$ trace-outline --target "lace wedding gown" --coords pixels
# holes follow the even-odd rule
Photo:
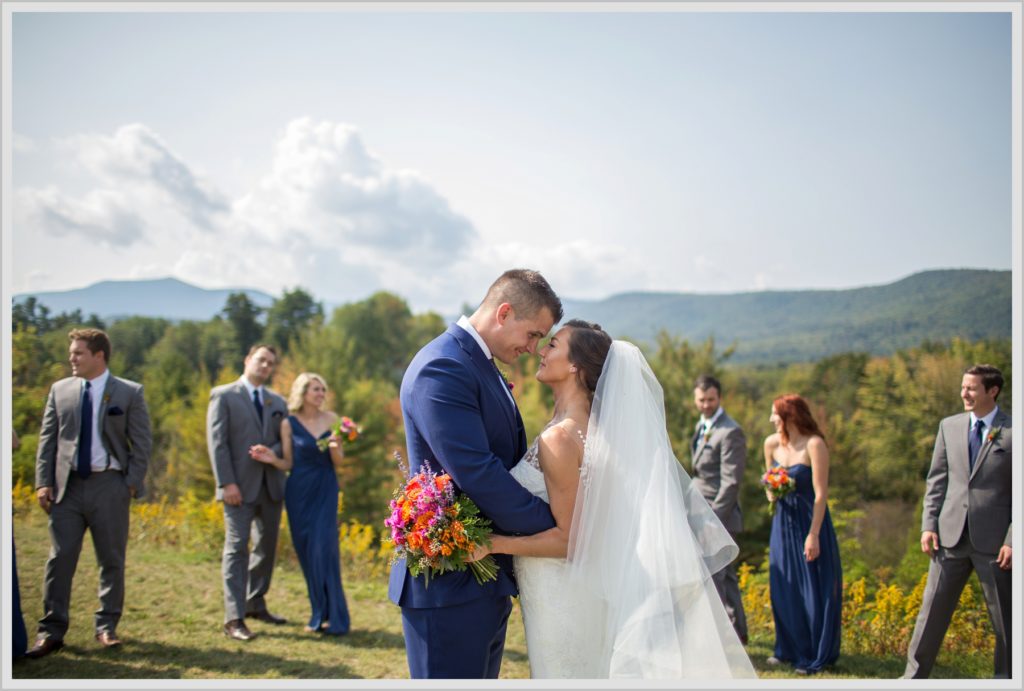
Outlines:
[[[519,600],[523,618],[532,678],[598,678],[602,676],[602,666],[587,653],[591,650],[584,640],[588,632],[580,630],[584,608],[599,606],[594,600],[583,598],[579,589],[571,586],[565,559],[515,556],[514,566],[519,592]],[[522,459],[510,472],[523,487],[546,502],[549,498],[538,456],[538,437]]]

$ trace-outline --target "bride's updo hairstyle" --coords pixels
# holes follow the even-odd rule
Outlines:
[[[577,369],[576,375],[578,382],[588,391],[588,397],[592,400],[606,359],[610,350],[612,339],[598,324],[576,319],[567,321],[563,326],[571,328],[568,350],[568,359]]]

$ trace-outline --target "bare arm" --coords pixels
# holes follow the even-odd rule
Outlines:
[[[828,492],[829,454],[827,446],[822,438],[815,436],[808,441],[807,448],[808,454],[811,460],[812,480],[815,496],[811,525],[805,544],[804,552],[807,561],[814,561],[820,554],[819,534],[827,507]]]
[[[343,445],[343,440],[332,433],[328,442],[328,448],[331,460],[335,468],[339,468],[342,464],[344,456]],[[328,412],[329,420],[329,424],[332,429],[338,419],[338,415],[333,412]]]
[[[293,455],[292,432],[290,422],[286,419],[282,421],[280,430],[281,440],[282,457],[277,456],[272,448],[261,444],[253,445],[249,451],[250,457],[259,462],[271,465],[283,471],[290,471],[293,465]]]
[[[582,454],[580,444],[562,427],[552,427],[541,436],[539,446],[540,463],[543,469],[550,502],[550,509],[556,523],[555,527],[536,534],[525,536],[492,536],[491,552],[524,556],[566,558],[568,541],[579,481],[579,471]]]
[[[773,434],[766,437],[763,447],[763,451],[765,464],[765,472],[770,471],[772,467],[774,458],[774,453],[779,443],[779,439],[778,434]],[[772,494],[770,490],[766,488],[765,492],[768,499],[772,500]]]

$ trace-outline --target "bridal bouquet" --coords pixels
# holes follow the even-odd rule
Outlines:
[[[331,429],[332,434],[326,438],[317,440],[317,446],[320,451],[327,450],[330,441],[334,438],[338,438],[343,442],[351,442],[356,440],[363,429],[350,418],[346,416],[341,416],[334,424]]]
[[[469,564],[465,560],[478,544],[490,545],[490,521],[480,515],[479,509],[472,500],[463,494],[457,495],[450,474],[434,474],[425,461],[418,473],[410,478],[403,487],[397,489],[389,505],[391,514],[384,522],[391,535],[383,541],[395,550],[391,562],[404,557],[411,573],[416,576],[423,572],[428,588],[431,576],[452,571],[463,571],[469,566],[479,584],[496,579],[498,566],[491,555]]]
[[[773,468],[764,473],[761,479],[761,484],[765,486],[771,493],[772,497],[769,502],[769,511],[770,515],[774,515],[777,501],[793,491],[796,487],[796,483],[794,479],[790,477],[787,470],[781,466],[774,466]]]

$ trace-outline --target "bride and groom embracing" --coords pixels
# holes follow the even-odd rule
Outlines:
[[[571,319],[541,349],[537,379],[551,388],[555,402],[553,419],[530,447],[512,394],[493,359],[511,365],[522,353],[532,353],[562,315],[561,302],[544,278],[533,270],[509,270],[492,284],[479,308],[425,346],[407,367],[400,394],[411,467],[425,460],[436,473],[446,472],[494,525],[491,549],[479,548],[473,558],[492,553],[499,567],[497,579],[479,584],[469,570],[433,576],[428,587],[422,575],[414,578],[402,560],[392,566],[388,597],[401,607],[408,663],[412,678],[498,678],[513,595],[519,594],[533,678],[725,678],[756,676],[710,577],[734,559],[739,549],[673,456],[667,433],[662,388],[636,346],[612,339],[597,325]]]

